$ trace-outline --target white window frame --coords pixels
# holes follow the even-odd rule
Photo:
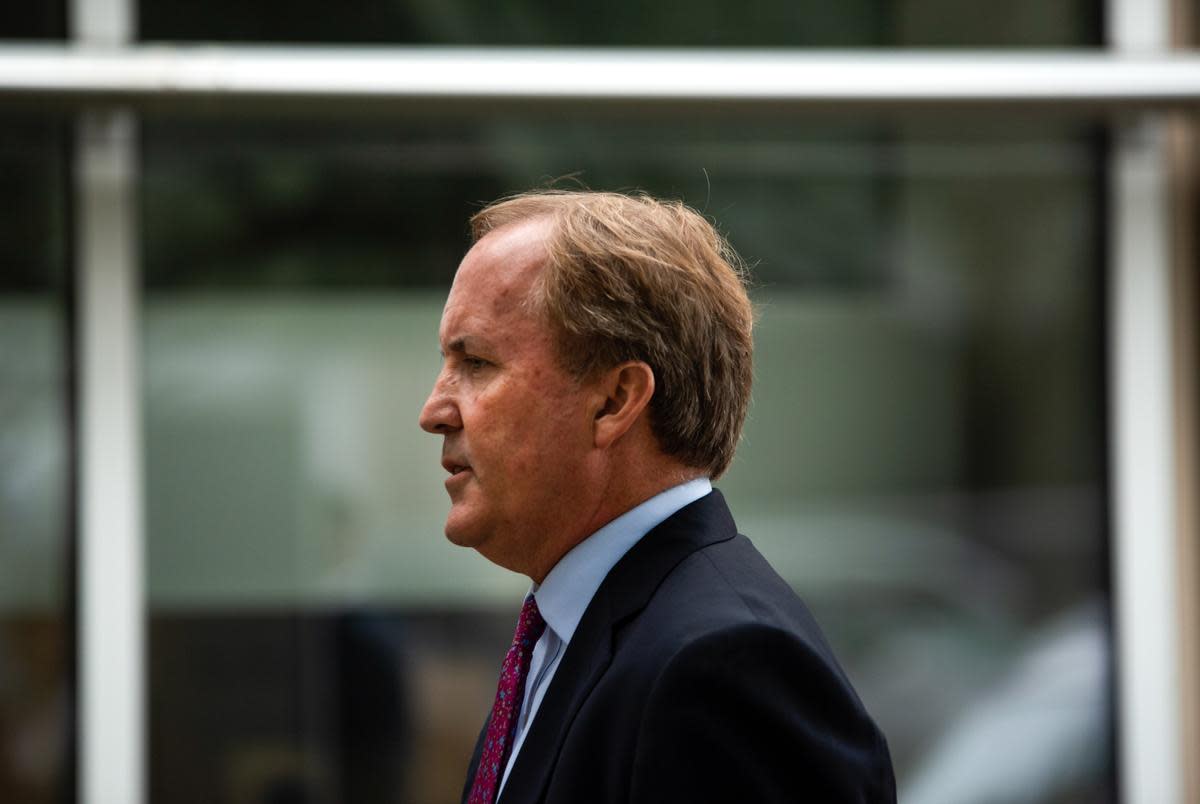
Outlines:
[[[79,539],[80,750],[79,799],[86,804],[143,804],[146,794],[144,537],[139,365],[140,361],[136,110],[193,106],[198,102],[229,114],[301,104],[312,114],[350,105],[377,113],[489,103],[491,107],[607,102],[626,106],[787,105],[796,109],[905,110],[1019,107],[1047,111],[1066,107],[1135,113],[1118,119],[1110,166],[1110,342],[1112,482],[1119,770],[1123,801],[1181,803],[1185,795],[1185,748],[1181,708],[1185,700],[1200,700],[1195,679],[1181,679],[1179,644],[1182,617],[1175,571],[1181,545],[1176,516],[1177,373],[1182,370],[1173,350],[1167,154],[1163,109],[1200,107],[1200,57],[1169,53],[1169,0],[1108,0],[1109,48],[1100,52],[751,51],[522,49],[377,49],[139,46],[132,44],[133,0],[71,0],[72,40],[68,45],[0,45],[0,106],[57,103],[78,112],[76,163],[80,470]]]
[[[79,474],[77,603],[79,766],[76,791],[82,804],[142,804],[146,801],[145,607],[139,297],[136,119],[131,111],[114,104],[79,105],[75,133],[76,351],[79,368],[77,418]],[[73,46],[119,53],[133,40],[134,0],[70,0]]]
[[[1185,746],[1186,701],[1195,699],[1184,690],[1185,682],[1195,689],[1196,679],[1184,680],[1181,646],[1186,618],[1179,586],[1181,561],[1190,553],[1181,542],[1196,535],[1180,533],[1176,450],[1184,447],[1174,406],[1180,403],[1181,367],[1172,338],[1181,307],[1172,303],[1173,271],[1190,269],[1173,260],[1168,118],[1160,111],[1116,124],[1110,163],[1110,370],[1114,599],[1117,676],[1117,748],[1121,798],[1128,802],[1184,802],[1195,779],[1187,779],[1184,757],[1197,746]],[[1135,57],[1168,53],[1171,40],[1171,9],[1168,0],[1108,0],[1109,44],[1117,55]]]

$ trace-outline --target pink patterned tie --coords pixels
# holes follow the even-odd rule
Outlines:
[[[518,716],[523,702],[527,675],[534,646],[544,631],[546,624],[539,611],[534,597],[530,594],[525,600],[512,644],[503,661],[495,700],[474,782],[468,800],[468,804],[493,804],[510,754]]]

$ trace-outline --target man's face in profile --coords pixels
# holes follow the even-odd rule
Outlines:
[[[539,565],[544,543],[578,515],[580,484],[586,482],[596,395],[588,384],[577,381],[559,365],[557,341],[549,325],[525,303],[545,258],[541,243],[548,223],[536,220],[506,226],[488,234],[471,249],[459,267],[442,315],[439,338],[444,363],[419,419],[422,429],[443,436],[442,464],[451,476],[444,482],[452,503],[445,530],[452,543],[477,549],[495,563],[526,574]]]

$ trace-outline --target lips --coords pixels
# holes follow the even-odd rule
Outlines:
[[[471,468],[469,464],[461,463],[451,459],[445,458],[442,461],[442,466],[451,476],[455,476],[470,470]]]

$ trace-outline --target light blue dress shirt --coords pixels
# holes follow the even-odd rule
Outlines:
[[[522,707],[519,713],[513,747],[498,793],[502,791],[536,713],[583,614],[601,583],[615,564],[648,532],[680,509],[712,492],[709,478],[697,478],[667,490],[649,499],[608,523],[563,556],[540,584],[533,584],[532,592],[547,626],[533,650]]]

